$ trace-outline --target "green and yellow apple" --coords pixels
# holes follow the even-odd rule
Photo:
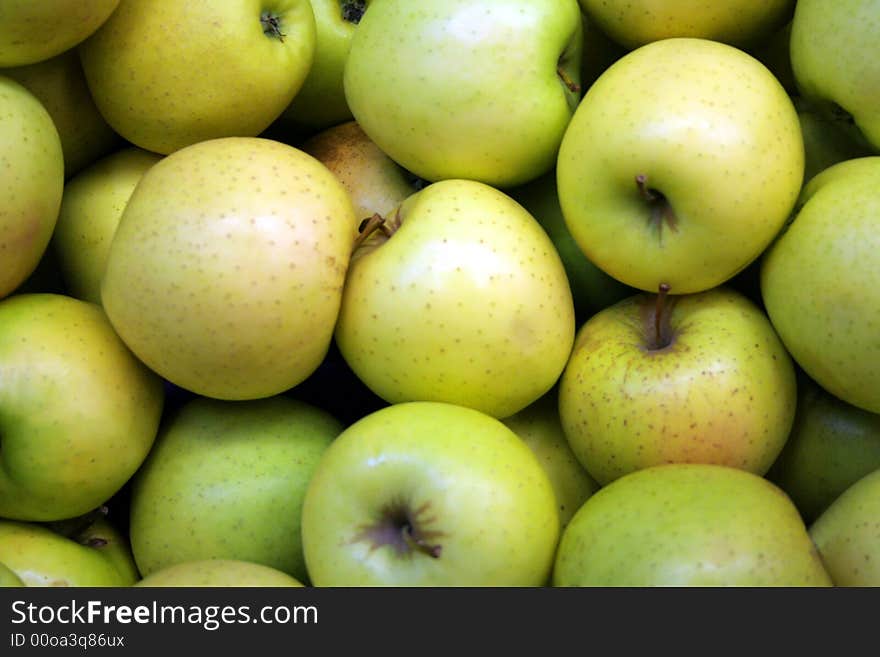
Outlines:
[[[517,412],[550,390],[564,368],[574,339],[575,323],[572,297],[564,266],[550,238],[531,214],[509,196],[485,183],[469,180],[446,180],[431,184],[411,196],[355,249],[345,285],[335,336],[340,352],[357,376],[380,397],[391,403],[422,400],[447,402],[467,406],[501,418]]]
[[[599,487],[598,483],[588,474],[576,457],[569,444],[562,427],[558,410],[557,391],[554,389],[524,409],[504,419],[503,423],[515,433],[532,449],[550,479],[556,497],[561,529],[565,527],[578,509]]]
[[[587,471],[603,486],[634,470],[666,463],[709,463],[735,467],[763,476],[781,452],[791,429],[796,409],[797,393],[795,368],[765,313],[744,295],[722,286],[690,295],[636,294],[596,314],[580,327],[571,356],[559,383],[559,414],[569,444]]]
[[[0,301],[0,434],[3,438],[0,466],[0,517],[19,520],[58,520],[78,516],[100,506],[125,485],[147,456],[157,433],[163,407],[164,392],[161,380],[133,356],[116,334],[99,305],[57,294],[16,294]]]
[[[35,95],[13,79],[0,74],[0,166],[0,267],[0,300],[14,291],[36,268],[46,249],[55,226],[61,202],[64,182],[64,165],[62,147],[58,132],[49,113]]]
[[[232,559],[210,559],[204,560],[189,561],[168,566],[159,571],[154,572],[135,583],[136,587],[304,587],[303,583],[286,573],[261,564]]]
[[[874,413],[880,413],[880,262],[876,255],[880,249],[880,155],[842,161],[825,169],[805,185],[793,220],[762,258],[761,289],[766,310],[786,349],[809,376],[827,391],[846,402]]]
[[[809,528],[810,535],[818,550],[835,585],[850,587],[880,587],[880,469],[876,469],[853,483],[825,509]]]
[[[802,376],[798,383],[799,394],[794,424],[783,449],[766,476],[790,496],[806,521],[813,522],[835,499],[860,478],[880,467],[880,414],[872,413],[846,403],[830,394],[806,376]]]
[[[78,48],[85,75],[97,107],[114,130],[134,145],[162,154],[208,139],[232,136],[255,137],[269,126],[292,101],[310,70],[315,50],[315,21],[309,0],[126,0],[93,35]]]
[[[140,577],[134,566],[127,541],[114,525],[104,518],[98,519],[69,535],[60,533],[43,524],[10,520],[0,518],[0,562],[15,574],[25,586],[114,587],[125,587],[134,584]]]
[[[875,0],[798,0],[794,14],[790,42],[790,53],[792,69],[800,94],[810,100],[856,139],[865,138],[875,152],[880,151],[880,39],[876,38],[880,30],[880,8]]]
[[[584,503],[562,534],[556,556],[553,581],[554,586],[605,587],[609,586],[642,587],[664,586],[827,587],[833,584],[795,506],[783,491],[762,477],[736,468],[709,464],[665,464],[651,467],[628,474],[599,490]]]
[[[0,587],[21,587],[25,586],[24,582],[21,579],[15,572],[1,562],[0,563]]]
[[[586,92],[563,137],[557,163],[558,195],[565,220],[577,244],[598,267],[632,287],[655,293],[664,282],[675,295],[702,291],[725,282],[759,256],[783,226],[798,196],[804,173],[803,138],[794,105],[780,83],[757,59],[730,45],[705,39],[671,38],[646,44],[614,62]]]
[[[581,14],[576,0],[511,0],[501,3],[491,0],[373,0],[353,36],[343,78],[345,95],[354,118],[385,153],[418,176],[432,182],[452,178],[467,178],[502,187],[525,183],[552,168],[560,141],[580,96],[582,32]]]
[[[38,98],[49,113],[59,134],[63,151],[65,179],[70,178],[88,165],[121,145],[122,139],[112,130],[96,107],[86,82],[77,49],[70,49],[52,58],[24,66],[0,69],[0,75],[11,77],[24,86]]]
[[[438,402],[418,401],[392,405],[369,414],[345,429],[324,453],[307,487],[302,516],[302,538],[308,573],[314,586],[542,586],[548,579],[559,534],[559,518],[552,484],[537,458],[526,443],[500,421],[470,408]]]
[[[722,2],[706,2],[702,0],[637,0],[633,1],[595,0],[579,0],[584,13],[614,40],[630,50],[654,41],[676,37],[703,38],[739,46],[743,46],[761,42],[790,19],[796,0],[726,0]]]
[[[51,58],[75,47],[96,31],[108,18],[120,4],[120,0],[41,0],[37,2],[30,0],[4,0],[0,5],[0,67],[18,66],[35,63]]]
[[[147,460],[132,480],[130,516],[130,538],[138,569],[146,576],[176,563],[217,558],[246,560],[270,566],[304,581],[307,577],[303,558],[300,523],[302,504],[307,484],[322,453],[343,428],[335,418],[317,407],[283,396],[256,400],[230,401],[194,398],[168,417]]]
[[[803,135],[805,152],[805,168],[804,183],[809,182],[815,175],[834,164],[848,160],[874,155],[874,150],[861,139],[854,135],[847,125],[823,112],[813,104],[802,97],[794,98]]]
[[[100,287],[111,242],[129,197],[142,176],[151,166],[160,160],[162,156],[133,146],[129,146],[108,155],[93,163],[65,183],[60,210],[50,245],[55,254],[67,293],[74,297],[101,304]]]
[[[357,230],[350,197],[338,179],[316,159],[291,146],[265,138],[231,137],[204,141],[169,154],[143,174],[126,205],[109,249],[101,293],[102,303],[116,331],[139,358],[169,382],[200,395],[226,399],[249,399],[272,396],[295,386],[313,372],[328,351],[340,306],[343,284]]]

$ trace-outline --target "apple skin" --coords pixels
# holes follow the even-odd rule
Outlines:
[[[348,273],[335,334],[336,343],[349,366],[370,389],[390,403],[419,400],[448,402],[468,406],[500,418],[513,414],[546,393],[556,382],[570,353],[575,327],[573,302],[563,263],[542,226],[519,204],[494,187],[472,180],[446,180],[431,184],[407,199],[387,222],[395,231],[389,239],[377,231],[356,250]]]
[[[327,448],[309,483],[303,507],[302,536],[308,573],[314,586],[541,586],[547,582],[559,533],[559,520],[552,484],[530,447],[500,421],[475,410],[446,403],[421,401],[396,404],[379,410],[352,424]],[[415,543],[431,550],[431,555],[413,547]]]
[[[841,494],[857,480],[880,467],[880,414],[870,413],[846,403],[830,394],[803,374],[798,381],[799,396],[794,424],[783,449],[766,476],[790,496],[806,521],[812,522]]]
[[[107,123],[96,107],[86,82],[77,50],[71,49],[52,58],[24,66],[0,69],[0,75],[8,76],[22,84],[38,98],[50,115],[59,134],[64,158],[64,178],[69,179],[91,163],[122,146],[123,140]]]
[[[4,519],[0,520],[0,562],[16,574],[24,586],[125,587],[132,585],[140,578],[133,566],[127,540],[110,523],[103,519],[99,520],[82,535],[65,536],[42,524]],[[102,542],[96,545],[90,544],[89,539],[101,538]]]
[[[805,168],[804,183],[809,182],[815,175],[833,165],[848,160],[874,155],[876,151],[852,133],[851,127],[829,115],[800,96],[794,98],[804,139],[805,155]]]
[[[166,156],[144,174],[129,199],[111,243],[100,297],[114,328],[137,356],[165,379],[198,395],[225,399],[252,399],[281,393],[307,378],[322,361],[331,342],[356,229],[350,196],[335,176],[316,159],[289,145],[262,138],[233,137],[204,141]]]
[[[579,0],[584,13],[614,40],[630,50],[654,41],[676,37],[691,37],[708,39],[742,47],[761,42],[790,19],[796,0],[727,0],[723,2],[705,2],[701,0],[642,0],[638,2],[609,2],[605,0]]]
[[[846,402],[873,413],[880,413],[880,342],[877,329],[880,324],[880,264],[877,257],[880,243],[880,155],[843,161],[825,169],[804,186],[793,221],[762,257],[761,291],[769,317],[790,354],[809,376],[830,393]]]
[[[759,256],[782,228],[798,196],[804,173],[803,138],[794,105],[780,83],[757,59],[731,46],[703,39],[673,38],[650,43],[621,57],[605,71],[587,91],[570,122],[560,146],[556,170],[560,205],[572,236],[592,262],[627,285],[655,293],[662,282],[670,285],[673,295],[703,291],[727,281]],[[656,200],[650,203],[639,190],[636,177],[645,176],[645,185]],[[670,207],[675,220],[666,219],[666,208]]]
[[[139,588],[150,587],[304,587],[303,583],[286,573],[262,564],[232,559],[209,559],[189,561],[168,566],[144,577],[133,585]]]
[[[57,258],[57,263],[67,292],[70,296],[101,304],[101,283],[111,242],[126,204],[143,173],[163,157],[132,145],[105,156],[66,182],[59,212],[50,245]]]
[[[49,113],[36,97],[22,85],[9,77],[0,75],[0,113],[3,117],[0,127],[0,151],[3,155],[4,166],[0,170],[0,300],[10,294],[33,273],[46,249],[55,226],[63,192],[64,178],[64,162],[60,137]]]
[[[607,587],[705,586],[786,587],[828,587],[833,584],[792,501],[779,488],[763,478],[740,469],[710,464],[665,464],[633,472],[600,489],[583,504],[562,534],[557,552],[553,580],[554,586]]]
[[[17,574],[1,562],[0,563],[0,587],[21,587],[25,586],[24,582],[19,578]]]
[[[632,471],[659,464],[680,462],[711,463],[740,468],[763,476],[780,453],[791,429],[796,409],[797,389],[794,366],[765,314],[741,293],[721,287],[699,293],[667,298],[664,313],[669,323],[669,344],[659,348],[652,346],[657,295],[636,294],[596,314],[580,327],[571,356],[559,384],[559,412],[565,434],[578,459],[597,482],[604,485]]]
[[[29,0],[4,0],[0,5],[0,67],[18,66],[35,63],[51,58],[75,47],[96,31],[108,18],[120,4],[120,0],[43,0],[36,2]]]
[[[260,563],[285,572],[304,582],[307,577],[302,553],[300,514],[306,486],[322,453],[343,428],[333,416],[311,405],[282,396],[265,399],[235,402],[196,398],[167,418],[150,454],[132,481],[130,516],[130,539],[138,568],[144,577],[179,562],[217,558],[236,559]]]
[[[164,394],[161,379],[136,359],[117,336],[99,305],[56,294],[17,294],[0,301],[0,433],[3,437],[2,464],[0,471],[0,517],[19,520],[56,520],[78,516],[102,505],[126,483],[142,463],[153,444],[162,413]]]
[[[273,122],[296,95],[310,69],[315,49],[315,20],[308,0],[134,0],[126,0],[92,36],[78,47],[85,75],[97,107],[114,130],[134,145],[163,155],[207,139],[232,136],[257,136]],[[264,10],[280,20],[281,36],[266,34],[260,18]]]
[[[427,181],[456,178],[474,179],[498,187],[517,186],[551,169],[562,135],[580,98],[580,89],[568,88],[556,70],[561,67],[574,85],[580,82],[582,35],[581,15],[576,0],[509,0],[501,4],[492,0],[422,0],[417,3],[399,0],[373,0],[353,35],[344,73],[344,91],[354,118],[383,151],[406,168]]]
[[[809,528],[810,535],[818,550],[835,585],[841,587],[880,587],[880,469],[876,469],[853,483],[825,509]]]
[[[880,77],[880,41],[876,38],[880,27],[880,13],[874,0],[798,0],[794,14],[790,39],[790,54],[792,69],[800,94],[824,110],[828,116],[840,121],[872,145],[875,152],[880,150],[880,86],[876,82]]]

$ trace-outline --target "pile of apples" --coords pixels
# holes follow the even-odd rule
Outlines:
[[[13,586],[880,586],[880,2],[872,0],[687,1],[503,0],[13,0],[0,3],[0,581]]]

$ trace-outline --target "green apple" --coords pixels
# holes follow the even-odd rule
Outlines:
[[[100,506],[125,485],[147,456],[157,433],[163,406],[164,393],[161,380],[132,355],[116,334],[99,305],[56,294],[16,294],[0,301],[0,435],[4,438],[0,455],[0,517],[19,520],[56,520],[78,516]]]
[[[353,36],[343,78],[345,94],[354,118],[383,151],[407,169],[428,181],[463,177],[503,187],[524,183],[551,169],[562,135],[580,98],[582,31],[581,15],[576,0],[422,0],[416,3],[405,0],[373,0]]]
[[[34,271],[48,245],[57,220],[64,184],[64,163],[60,137],[49,113],[37,98],[21,84],[0,74],[0,166],[0,267],[0,299],[9,295]]]
[[[339,180],[316,159],[291,146],[261,137],[231,137],[204,141],[169,154],[143,174],[124,209],[108,253],[101,293],[102,303],[116,331],[139,358],[168,381],[197,394],[224,399],[248,399],[271,396],[291,388],[311,374],[321,362],[331,342],[356,229],[351,199]]]
[[[120,4],[120,0],[4,0],[0,5],[0,67],[16,66],[34,63],[51,58],[75,47],[96,31],[108,18]]]
[[[83,532],[67,535],[59,533],[47,526],[37,523],[0,519],[0,562],[16,574],[24,586],[125,587],[134,584],[139,578],[137,571],[132,568],[129,548],[126,540],[112,524],[105,520],[96,521],[94,526]]]
[[[562,259],[571,288],[577,319],[581,322],[596,312],[633,294],[635,290],[612,277],[589,260],[574,240],[562,214],[557,189],[555,168],[539,178],[524,185],[508,190],[509,195],[525,207],[539,222],[548,234]]]
[[[880,26],[880,8],[875,0],[798,0],[793,18],[790,42],[790,54],[793,73],[800,93],[815,103],[831,118],[853,133],[856,139],[865,138],[875,151],[880,151],[880,76],[880,41],[877,37]]]
[[[794,425],[783,449],[767,476],[790,496],[807,522],[812,522],[845,490],[863,476],[880,467],[880,414],[870,413],[846,403],[830,394],[804,375],[798,382],[799,394]]]
[[[268,565],[303,580],[307,578],[302,552],[300,517],[306,486],[322,453],[343,428],[332,415],[314,406],[282,396],[257,400],[230,401],[195,398],[167,418],[148,458],[131,482],[130,538],[138,569],[145,576],[179,562],[216,558],[239,559]]]
[[[880,469],[876,469],[853,483],[825,509],[809,528],[810,535],[818,550],[835,585],[850,587],[880,587]]]
[[[300,148],[320,161],[337,176],[350,194],[358,223],[376,213],[388,217],[403,201],[420,188],[421,182],[413,175],[398,165],[371,140],[356,121],[347,121],[321,131],[301,143]]]
[[[809,376],[830,393],[846,402],[874,413],[880,413],[880,287],[880,261],[877,257],[880,240],[880,155],[843,161],[825,169],[804,186],[795,218],[762,258],[761,288],[765,306],[772,322],[788,351]]]
[[[21,587],[25,586],[24,582],[18,576],[14,571],[1,562],[0,563],[0,587]]]
[[[38,98],[49,113],[59,134],[63,152],[65,178],[70,178],[91,163],[120,146],[121,139],[103,118],[94,103],[83,73],[77,49],[70,49],[59,55],[36,63],[12,68],[0,69],[0,74],[14,79],[24,86]]]
[[[282,113],[277,121],[278,125],[306,133],[313,133],[352,120],[352,114],[345,96],[343,84],[343,74],[353,35],[365,11],[369,8],[370,0],[311,0],[316,26],[316,44],[312,65],[301,87],[291,103]]]
[[[564,266],[551,241],[535,218],[509,196],[485,183],[469,180],[446,180],[431,184],[408,198],[377,230],[364,239],[354,253],[345,285],[335,336],[341,353],[356,375],[381,398],[391,403],[420,400],[448,402],[467,406],[501,418],[517,412],[547,392],[557,380],[571,351],[575,327],[573,302]]]
[[[642,293],[628,298],[594,315],[580,327],[570,359],[559,382],[559,411],[563,429],[575,454],[588,472],[603,486],[632,471],[665,463],[709,463],[735,467],[763,476],[781,452],[793,423],[797,398],[795,368],[765,313],[745,296],[723,286],[703,292],[672,297]]]
[[[315,48],[315,21],[309,0],[125,0],[100,29],[78,48],[89,88],[102,115],[119,134],[134,145],[165,155],[187,145],[218,137],[258,135],[276,119],[296,95],[311,67]]]
[[[599,487],[598,483],[589,475],[577,459],[568,442],[562,427],[559,415],[556,388],[524,409],[503,420],[504,424],[513,431],[532,449],[550,479],[556,497],[561,529],[565,527],[578,509]]]
[[[172,565],[146,576],[133,585],[137,587],[304,587],[300,581],[281,571],[261,564],[231,559],[210,559],[184,562]]]
[[[542,586],[548,579],[559,534],[558,512],[552,484],[534,453],[514,432],[498,420],[473,409],[439,402],[419,401],[392,405],[371,413],[348,427],[325,451],[309,483],[302,511],[302,537],[307,569],[314,586]]]
[[[641,587],[667,586],[826,587],[832,584],[798,511],[786,494],[764,478],[740,469],[710,464],[664,464],[629,473],[598,491],[579,509],[561,536],[554,568],[554,586],[612,586]]]
[[[103,157],[66,182],[58,217],[49,248],[56,254],[60,272],[68,294],[74,297],[101,304],[100,287],[111,242],[129,197],[142,176],[151,166],[160,160],[162,156],[130,145]]]
[[[862,140],[854,136],[851,130],[839,121],[832,118],[801,96],[794,98],[803,135],[805,151],[805,169],[804,182],[809,182],[815,175],[834,164],[848,160],[873,155],[873,150]]]
[[[558,193],[564,218],[577,244],[596,265],[627,285],[655,293],[664,282],[675,295],[702,291],[725,282],[759,256],[783,226],[798,196],[804,173],[803,138],[794,105],[780,83],[757,59],[732,46],[704,39],[672,38],[646,44],[614,62],[587,91],[562,138],[557,165]]]
[[[726,0],[722,2],[706,2],[702,0],[643,0],[631,2],[610,2],[606,0],[579,0],[584,13],[614,40],[632,50],[653,41],[676,37],[704,38],[739,46],[743,46],[762,41],[789,19],[796,0]]]

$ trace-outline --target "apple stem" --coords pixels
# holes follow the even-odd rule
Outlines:
[[[640,195],[650,208],[650,223],[656,226],[662,231],[662,227],[665,223],[672,231],[677,231],[677,218],[667,198],[659,191],[648,186],[648,180],[646,174],[639,174],[635,176],[635,182]]]
[[[668,335],[664,335],[667,331],[664,330],[666,325],[665,319],[666,303],[667,297],[671,287],[668,283],[663,282],[659,286],[656,302],[654,322],[655,336],[655,348],[661,348],[669,345]]]
[[[386,237],[390,237],[394,233],[386,224],[385,218],[375,212],[372,216],[362,221],[359,227],[359,233],[355,240],[352,248],[352,252],[356,251],[371,234],[378,230],[383,233]]]
[[[413,536],[411,524],[406,523],[401,529],[404,540],[412,549],[417,550],[435,559],[440,557],[442,546],[438,544],[434,545],[427,543],[424,539]]]
[[[268,11],[265,11],[261,13],[260,19],[264,34],[270,37],[278,39],[282,44],[286,35],[281,30],[281,22],[279,17]]]
[[[578,83],[571,79],[567,72],[563,69],[561,65],[557,65],[557,73],[560,78],[564,84],[571,92],[576,94],[580,93],[581,87]]]

